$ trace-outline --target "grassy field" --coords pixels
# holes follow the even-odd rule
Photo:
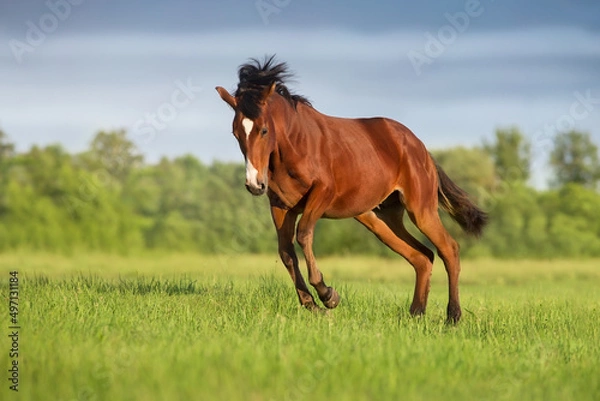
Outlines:
[[[319,262],[328,282],[339,290],[343,303],[328,315],[314,315],[298,307],[292,284],[276,256],[238,256],[156,255],[132,258],[101,255],[60,256],[13,254],[0,256],[1,296],[7,301],[9,271],[19,271],[19,393],[10,392],[8,379],[3,378],[0,400],[337,400],[600,400],[600,261],[464,261],[461,289],[464,320],[455,328],[444,325],[447,296],[444,267],[436,262],[427,316],[415,319],[407,315],[414,282],[412,268],[401,259],[348,258],[321,258]],[[10,365],[8,304],[5,300],[0,362],[6,378]]]

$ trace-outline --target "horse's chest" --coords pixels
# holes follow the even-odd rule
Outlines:
[[[281,202],[290,209],[298,206],[301,201],[308,190],[308,185],[304,185],[297,177],[294,177],[295,172],[286,172],[288,171],[279,173],[273,175],[271,186],[272,190],[276,193]]]

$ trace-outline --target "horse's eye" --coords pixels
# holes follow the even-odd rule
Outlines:
[[[261,130],[261,132],[260,132],[262,136],[264,136],[268,133],[268,129],[267,127],[263,127]]]

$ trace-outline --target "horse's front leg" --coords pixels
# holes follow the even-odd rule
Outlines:
[[[322,274],[317,267],[316,261],[313,251],[313,245],[314,231],[317,220],[322,216],[326,197],[322,198],[313,198],[318,192],[313,190],[313,197],[308,201],[303,214],[298,224],[297,233],[297,240],[305,256],[310,283],[316,290],[320,299],[327,308],[332,309],[336,307],[340,301],[340,297],[336,290],[326,285]]]
[[[278,248],[280,257],[294,283],[300,303],[309,310],[319,309],[315,302],[313,297],[308,289],[303,277],[299,269],[298,259],[294,247],[294,233],[297,214],[279,207],[271,205],[271,211],[272,217],[277,231],[278,241]]]

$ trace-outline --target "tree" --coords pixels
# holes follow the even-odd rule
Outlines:
[[[122,130],[108,132],[102,131],[98,132],[92,141],[90,151],[83,157],[88,168],[93,171],[101,170],[106,172],[111,176],[121,183],[125,182],[131,171],[142,163],[143,159],[135,144],[127,138],[126,131]]]
[[[529,142],[516,127],[505,129],[497,129],[495,133],[495,143],[484,143],[484,148],[493,159],[496,172],[498,178],[503,181],[514,182],[524,182],[528,180],[530,176],[531,150]]]
[[[19,156],[19,164],[27,174],[21,177],[23,182],[28,182],[34,188],[38,196],[48,196],[58,203],[61,198],[77,185],[76,179],[73,174],[72,157],[61,145],[55,144],[41,148],[34,145],[30,151]]]
[[[479,148],[471,148],[458,147],[431,152],[435,159],[453,181],[461,187],[476,201],[480,201],[482,196],[488,194],[494,190],[495,183],[493,162],[487,153]]]
[[[0,214],[4,213],[8,207],[7,205],[6,188],[8,180],[8,176],[10,167],[10,161],[14,156],[14,144],[8,142],[8,138],[6,134],[0,129]]]
[[[14,144],[8,142],[8,137],[0,128],[0,164],[4,164],[6,160],[14,156]]]
[[[569,183],[573,183],[581,185],[585,187],[594,189],[600,179],[600,163],[598,155],[598,148],[592,141],[589,133],[574,131],[571,131],[557,135],[554,142],[554,148],[550,156],[550,164],[555,172],[554,186],[561,187]]]

